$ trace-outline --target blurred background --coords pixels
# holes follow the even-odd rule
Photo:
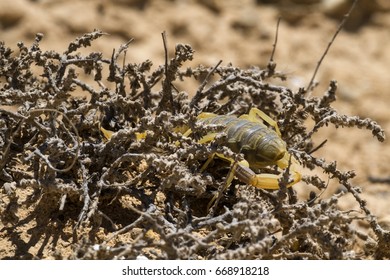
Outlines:
[[[278,18],[281,17],[278,41],[274,60],[277,64],[277,70],[287,73],[288,79],[286,85],[292,89],[307,86],[317,63],[338,26],[353,1],[349,0],[282,0],[276,1],[256,0],[145,0],[0,0],[0,40],[16,51],[18,42],[22,41],[29,45],[33,42],[36,33],[44,33],[44,38],[40,45],[43,50],[65,51],[73,39],[96,28],[110,34],[94,42],[87,51],[102,51],[105,57],[110,57],[113,50],[134,37],[126,56],[127,62],[140,62],[150,59],[156,67],[164,62],[164,50],[161,35],[163,31],[167,32],[168,46],[172,54],[176,43],[190,44],[196,50],[194,60],[186,66],[200,65],[213,66],[223,59],[223,65],[229,63],[241,67],[257,66],[265,67],[271,54]],[[331,79],[338,80],[337,102],[333,104],[341,114],[355,115],[376,120],[386,131],[390,131],[390,0],[360,0],[346,25],[337,38],[325,59],[316,78],[319,84],[314,93],[320,97],[326,90]],[[368,176],[390,178],[390,142],[379,143],[368,131],[356,129],[337,129],[330,127],[320,130],[316,137],[318,144],[327,139],[325,147],[315,153],[317,157],[324,157],[329,161],[336,160],[341,170],[356,170],[358,175],[354,182],[363,187],[364,195],[373,213],[390,222],[390,184],[373,183],[368,180]],[[356,208],[354,200],[345,199],[343,204],[346,209]],[[189,85],[186,91],[192,93],[193,85]]]

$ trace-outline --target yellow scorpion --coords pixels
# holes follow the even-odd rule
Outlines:
[[[221,131],[208,134],[199,140],[200,144],[212,142],[218,134],[222,132],[226,133],[227,141],[226,146],[236,153],[243,153],[245,160],[237,162],[220,154],[213,154],[200,169],[202,173],[216,156],[231,162],[231,169],[226,180],[225,189],[229,186],[235,176],[242,182],[258,188],[269,189],[279,189],[279,179],[283,176],[267,173],[257,174],[252,170],[257,170],[268,166],[275,165],[284,170],[289,167],[291,178],[287,186],[288,188],[301,180],[301,175],[297,170],[297,161],[288,153],[285,141],[281,140],[281,134],[278,126],[276,122],[262,111],[256,108],[252,108],[248,114],[241,115],[240,117],[219,115],[203,112],[198,117],[199,122],[205,125],[213,124],[218,125],[223,125],[225,128]],[[111,138],[113,132],[105,129],[101,127],[100,129],[107,139]],[[141,139],[145,137],[145,133],[137,133],[137,139]],[[188,137],[193,132],[189,129],[182,135]],[[266,122],[269,126],[265,125]]]
[[[205,125],[212,124],[225,126],[222,132],[226,133],[226,137],[227,141],[226,146],[236,153],[242,153],[245,159],[235,164],[235,160],[227,158],[220,154],[215,154],[208,159],[201,169],[201,173],[204,171],[215,156],[228,160],[231,164],[231,171],[227,178],[225,188],[229,186],[235,175],[242,182],[258,188],[269,189],[278,189],[281,175],[269,174],[270,173],[257,174],[253,171],[272,165],[276,165],[283,170],[289,167],[292,178],[286,187],[289,187],[301,180],[301,175],[297,170],[297,161],[288,153],[285,141],[281,140],[281,134],[277,123],[262,111],[256,108],[252,108],[248,114],[241,115],[240,117],[219,115],[211,113],[201,113],[198,117],[199,121]],[[206,135],[201,140],[200,138],[199,143],[207,143],[212,141],[220,131]],[[193,132],[189,129],[183,136],[188,136]],[[271,127],[266,126],[264,122],[268,124]]]

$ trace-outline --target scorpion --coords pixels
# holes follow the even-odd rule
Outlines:
[[[242,182],[257,188],[274,190],[279,188],[279,181],[282,176],[268,173],[258,174],[254,171],[268,166],[275,165],[284,170],[288,169],[291,177],[286,187],[290,187],[301,180],[301,175],[297,170],[297,161],[287,150],[286,142],[282,139],[280,130],[276,122],[270,117],[262,111],[256,108],[252,108],[248,114],[244,114],[238,117],[234,116],[218,115],[213,113],[203,112],[197,117],[198,121],[203,125],[222,125],[224,129],[203,136],[199,141],[200,144],[211,143],[219,133],[226,133],[226,146],[236,153],[242,153],[244,156],[244,160],[237,162],[233,159],[218,153],[212,154],[199,170],[203,173],[216,156],[231,163],[231,167],[229,173],[226,178],[226,181],[223,192],[231,183],[235,177]],[[101,131],[108,140],[112,137],[113,132],[100,127]],[[182,136],[189,137],[192,133],[192,129],[187,129]],[[137,133],[137,139],[140,140],[145,137],[145,133]],[[215,196],[212,201],[216,200]]]
[[[205,170],[215,156],[231,162],[231,169],[226,181],[225,188],[229,186],[235,176],[242,182],[257,188],[274,190],[279,188],[279,181],[283,175],[269,174],[271,173],[256,174],[254,170],[273,165],[277,165],[281,169],[289,168],[291,179],[287,186],[290,187],[301,180],[301,175],[297,170],[298,163],[296,159],[291,156],[287,149],[286,141],[282,140],[280,130],[276,122],[270,117],[262,111],[256,108],[252,108],[248,114],[244,114],[238,117],[234,116],[219,115],[203,112],[198,117],[198,121],[205,125],[221,125],[225,127],[222,131],[208,134],[199,140],[200,144],[212,142],[218,134],[222,132],[226,133],[226,146],[236,153],[242,153],[244,156],[244,160],[237,162],[232,159],[216,153],[209,157],[205,164],[201,167],[201,173]],[[188,136],[193,132],[189,129],[183,135]]]

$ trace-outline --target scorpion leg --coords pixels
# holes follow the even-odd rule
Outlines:
[[[216,114],[207,112],[203,112],[199,114],[197,118],[200,119],[204,119],[219,116]]]
[[[106,139],[109,140],[113,137],[112,136],[115,132],[108,130],[104,129],[103,127],[99,125],[100,130],[103,134]]]
[[[203,164],[200,170],[201,173],[205,172],[204,171],[212,161],[216,155],[214,152],[212,155],[208,157],[207,161]]]
[[[276,133],[280,136],[281,136],[281,133],[276,121],[275,121],[270,117],[262,111],[256,108],[252,108],[249,112],[248,114],[240,116],[240,118],[249,120],[250,121],[255,122],[262,123],[259,119],[259,117],[275,129]]]
[[[107,140],[109,141],[113,136],[116,132],[109,130],[105,129],[101,126],[99,124],[99,128],[102,133]],[[135,132],[136,139],[139,141],[140,140],[144,139],[146,136],[146,132],[141,132],[143,133],[137,132]]]
[[[223,194],[230,185],[233,180],[235,175],[236,175],[236,171],[239,166],[247,166],[249,169],[249,163],[245,160],[238,162],[228,158],[220,154],[214,153],[208,160],[206,163],[207,164],[211,158],[212,159],[216,156],[225,159],[231,162],[232,162],[229,172],[225,180],[222,190],[219,190],[211,199],[208,204],[207,208],[210,209],[214,206],[215,208]],[[202,168],[203,169],[204,165]]]
[[[207,135],[206,135],[201,139],[200,139],[199,143],[203,144],[204,143],[210,142],[214,139],[217,134],[218,133],[212,133]],[[217,116],[217,115],[213,113],[203,112],[200,114],[199,114],[197,118],[200,119],[204,119]],[[189,137],[191,135],[192,131],[193,130],[189,129],[188,130],[184,132],[183,136],[185,137]]]

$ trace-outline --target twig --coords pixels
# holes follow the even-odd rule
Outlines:
[[[22,118],[19,122],[16,129],[15,130],[11,135],[10,138],[5,146],[5,149],[3,150],[1,159],[0,164],[0,170],[3,170],[7,163],[11,145],[17,133],[19,133],[20,130],[25,119],[25,117],[18,114],[13,113],[2,109],[0,109],[2,112],[10,113],[11,114],[15,117]]]
[[[307,153],[310,154],[311,154],[323,147],[327,142],[329,140],[325,139],[324,141],[320,143],[317,147],[313,148],[312,150]]]
[[[34,154],[38,155],[41,159],[43,159],[50,169],[54,170],[56,172],[62,173],[70,171],[72,169],[78,158],[80,148],[79,141],[79,136],[77,128],[74,125],[65,114],[55,109],[44,108],[42,109],[34,109],[29,111],[29,115],[28,116],[24,121],[29,118],[30,118],[32,114],[37,113],[52,112],[56,113],[61,114],[64,118],[70,125],[72,128],[74,132],[76,137],[73,137],[73,136],[69,134],[71,138],[73,141],[73,149],[75,149],[74,156],[71,163],[65,168],[61,169],[59,169],[53,166],[46,156],[44,155],[37,149],[34,150]],[[31,157],[27,157],[26,160],[27,160]]]
[[[273,59],[276,49],[278,39],[279,27],[281,19],[281,17],[279,17],[277,23],[275,34],[275,39],[273,45],[273,47],[269,61],[267,65],[267,69],[266,74],[267,77],[271,77],[275,72],[276,64]]]
[[[369,175],[368,180],[373,183],[377,183],[390,184],[390,177],[382,177],[384,178],[378,177],[370,176]]]
[[[165,78],[163,81],[162,97],[160,103],[159,110],[158,108],[158,113],[165,109],[165,110],[168,108],[165,108],[167,104],[165,103],[168,103],[172,112],[175,113],[176,111],[174,103],[172,91],[172,87],[171,83],[173,79],[169,67],[169,57],[167,43],[166,33],[165,30],[162,34],[163,44],[164,45],[165,61],[164,67],[165,71]]]
[[[210,77],[217,69],[222,62],[222,60],[220,60],[208,73],[201,85],[199,87],[195,95],[192,99],[190,103],[190,107],[193,108],[197,105],[199,101],[203,98],[204,94],[203,90],[208,82],[208,80]]]
[[[354,0],[354,1],[349,10],[344,16],[336,31],[333,36],[320,59],[318,62],[312,77],[308,85],[305,90],[305,92],[307,92],[311,90],[313,86],[316,75],[320,67],[322,62],[330,49],[331,46],[335,40],[337,36],[343,27],[350,15],[352,11],[355,7],[357,3],[360,0]]]
[[[89,195],[88,181],[87,178],[88,174],[88,170],[86,169],[84,164],[79,160],[80,170],[81,168],[82,179],[81,188],[82,186],[84,200],[83,207],[78,217],[78,220],[74,228],[74,230],[78,228],[81,224],[86,216],[88,210],[91,202],[91,199]]]

